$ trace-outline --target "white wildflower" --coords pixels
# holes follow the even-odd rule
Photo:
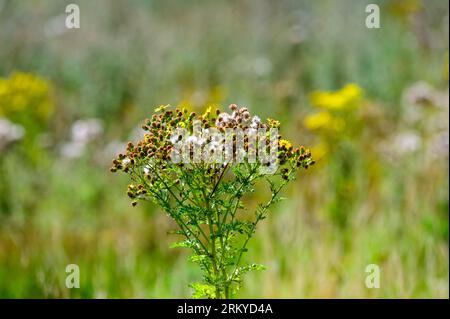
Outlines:
[[[15,124],[11,122],[6,119],[0,118],[0,151],[1,151],[6,148],[10,144],[23,138],[24,134],[24,130],[22,126]]]
[[[260,126],[259,125],[261,122],[260,118],[258,116],[254,116],[252,119],[250,126],[252,129],[256,129]]]
[[[231,116],[227,113],[220,113],[218,117],[215,124],[219,127],[223,127],[229,122],[233,119],[234,119],[234,116],[232,114]],[[235,113],[234,111],[233,114]]]
[[[394,139],[394,146],[399,153],[401,154],[410,153],[416,151],[421,147],[421,143],[422,143],[421,139],[416,133],[412,132],[405,132],[397,135]]]
[[[86,120],[79,120],[75,122],[72,126],[71,131],[71,135],[72,141],[86,144],[99,137],[103,132],[103,126],[101,121],[97,119],[88,119]]]
[[[82,156],[85,150],[85,144],[81,142],[72,141],[63,145],[61,149],[61,155],[66,158],[69,159],[73,159],[78,158]]]
[[[93,118],[94,119],[80,120],[74,122],[71,128],[71,140],[67,143],[62,146],[61,152],[62,156],[67,158],[72,159],[80,157],[84,154],[86,147],[89,143],[100,137],[103,132],[103,126],[101,121]]]

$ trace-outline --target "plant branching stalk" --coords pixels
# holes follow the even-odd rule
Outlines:
[[[256,212],[256,218],[254,222],[252,224],[251,228],[245,241],[239,252],[239,254],[236,262],[235,267],[231,274],[231,276],[229,280],[231,282],[233,281],[236,274],[236,272],[240,264],[243,253],[246,249],[248,243],[253,233],[255,232],[257,224],[262,220],[267,210],[273,203],[277,197],[282,188],[287,184],[287,181],[283,181],[280,186],[272,193],[271,198],[266,204],[262,206],[261,210]]]
[[[257,264],[241,265],[243,254],[260,221],[266,217],[268,209],[275,203],[282,188],[293,176],[294,171],[301,167],[306,168],[313,163],[310,152],[303,147],[295,149],[287,140],[279,140],[276,158],[269,162],[258,161],[250,163],[248,157],[242,162],[212,163],[208,162],[182,163],[169,162],[170,154],[177,143],[185,144],[189,140],[199,142],[198,137],[192,136],[188,139],[180,139],[180,135],[171,136],[176,128],[183,127],[193,132],[195,114],[179,109],[165,111],[165,107],[160,107],[150,119],[146,120],[142,128],[148,132],[138,144],[129,143],[126,152],[113,161],[112,171],[122,170],[130,175],[133,183],[128,186],[127,194],[133,201],[134,207],[138,199],[154,201],[174,220],[178,228],[178,233],[185,240],[176,243],[175,247],[184,247],[192,249],[191,260],[198,263],[204,272],[203,282],[190,285],[194,288],[194,297],[221,298],[232,298],[241,286],[243,275],[249,271],[261,269]],[[232,105],[233,115],[217,112],[218,118],[212,118],[210,110],[199,117],[202,123],[221,132],[230,127],[244,131],[251,127],[253,130],[278,128],[279,122],[270,119],[263,123],[258,117],[252,117],[246,108],[239,109]],[[254,212],[254,221],[250,222],[240,217],[239,210],[245,208],[245,194],[253,191],[257,181],[265,179],[269,182],[272,194],[269,201]],[[265,165],[272,165],[273,163],[280,164],[274,175],[265,178],[259,170]],[[236,135],[232,151],[235,159],[238,145]],[[250,137],[246,143],[244,137],[244,150],[250,150]],[[281,180],[276,188],[274,181]],[[186,144],[188,148],[191,152],[191,144]],[[181,149],[187,149],[182,145]]]

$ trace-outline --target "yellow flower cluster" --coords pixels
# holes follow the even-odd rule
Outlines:
[[[311,103],[316,107],[330,110],[347,110],[357,106],[357,102],[361,99],[362,95],[362,91],[360,87],[352,83],[345,86],[341,89],[335,92],[317,91],[311,94],[310,99]]]
[[[407,19],[412,15],[423,9],[423,4],[421,0],[393,0],[387,3],[387,11],[392,15],[402,20]]]
[[[311,104],[322,110],[316,113],[308,115],[304,121],[304,125],[311,130],[319,130],[335,132],[341,132],[345,127],[346,122],[344,119],[346,113],[357,108],[360,104],[363,94],[362,89],[357,85],[352,83],[345,86],[341,89],[335,92],[321,91],[317,91],[311,94],[310,98]],[[341,115],[343,111],[345,115]]]
[[[325,111],[321,111],[307,116],[304,121],[306,127],[311,130],[319,130],[342,131],[345,125],[345,123],[342,119],[334,117],[330,112]]]
[[[285,139],[281,139],[279,143],[279,145],[280,147],[285,149],[287,150],[291,150],[293,146],[292,147],[292,143]]]
[[[53,105],[51,100],[49,83],[45,79],[29,73],[14,72],[7,78],[0,78],[0,117],[6,117],[13,120],[21,116],[33,116],[34,119],[41,121],[48,119],[53,110]]]
[[[337,137],[348,134],[347,128],[354,126],[354,112],[361,104],[363,96],[363,91],[357,84],[349,83],[339,90],[331,92],[327,91],[319,91],[313,92],[310,96],[310,101],[313,106],[320,110],[305,117],[304,122],[305,127],[310,130],[319,133],[321,138],[319,144],[312,148],[316,158],[320,158],[326,154],[331,145],[333,145]]]

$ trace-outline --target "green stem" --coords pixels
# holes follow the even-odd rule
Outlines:
[[[252,225],[252,226],[242,247],[239,252],[238,258],[236,262],[235,267],[230,277],[229,282],[232,282],[235,276],[244,252],[251,237],[255,230],[258,223],[262,218],[267,210],[272,204],[278,195],[282,188],[286,185],[288,181],[286,179],[272,194],[271,198],[268,203],[267,203],[263,206],[262,207],[259,213],[257,213],[256,219]]]

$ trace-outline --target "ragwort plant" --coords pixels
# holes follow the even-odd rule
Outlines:
[[[295,148],[278,134],[280,122],[270,119],[263,123],[256,115],[252,117],[247,109],[231,104],[231,115],[217,110],[214,114],[210,108],[203,114],[198,116],[193,112],[189,113],[186,109],[169,109],[167,105],[157,108],[154,115],[145,121],[142,127],[146,132],[143,139],[136,144],[129,142],[125,153],[120,155],[113,161],[112,172],[123,171],[131,177],[132,183],[128,186],[127,195],[133,199],[132,206],[136,205],[138,200],[150,200],[159,205],[177,224],[179,228],[173,232],[183,239],[172,246],[192,249],[191,260],[199,265],[203,272],[203,282],[193,283],[194,298],[231,298],[241,286],[244,274],[250,271],[263,269],[262,264],[242,264],[243,256],[259,222],[267,217],[269,208],[280,199],[280,192],[287,183],[295,178],[296,172],[301,168],[306,169],[314,163],[309,150],[303,147]],[[250,219],[244,217],[244,195],[253,192],[257,181],[262,181],[269,186],[271,193],[266,202],[258,204]]]

